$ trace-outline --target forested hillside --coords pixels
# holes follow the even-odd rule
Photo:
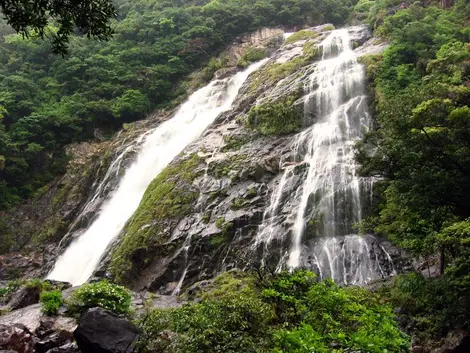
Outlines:
[[[470,6],[467,1],[446,2],[431,4],[427,8],[420,3],[406,3],[385,1],[371,7],[369,20],[377,35],[390,41],[390,45],[381,56],[365,57],[377,116],[377,130],[369,134],[359,146],[358,156],[363,174],[378,176],[383,180],[378,188],[377,215],[362,223],[363,231],[376,233],[387,237],[413,254],[428,259],[424,267],[444,275],[428,281],[416,274],[400,278],[393,294],[397,302],[409,316],[411,329],[430,336],[442,334],[452,327],[468,327],[470,307],[470,210],[469,206],[470,188],[470,26]]]
[[[337,0],[288,0],[175,1],[125,1],[117,0],[118,19],[113,23],[114,39],[108,42],[99,42],[76,37],[71,39],[66,58],[51,53],[51,43],[33,38],[25,39],[17,35],[5,35],[0,37],[0,152],[0,208],[8,208],[31,194],[64,170],[67,160],[62,146],[72,142],[93,138],[96,132],[108,137],[125,123],[141,119],[157,108],[167,107],[182,101],[187,91],[186,79],[191,72],[208,64],[201,76],[201,80],[211,80],[213,73],[224,64],[210,59],[232,42],[236,36],[267,26],[300,26],[332,22],[340,25],[347,19],[350,2]],[[1,33],[12,33],[2,24]]]
[[[114,353],[124,341],[125,352],[224,353],[467,353],[470,349],[470,6],[469,0],[115,0],[118,17],[110,23],[115,35],[108,43],[72,36],[65,57],[52,53],[51,42],[33,35],[24,39],[0,20],[0,238],[0,325],[0,334],[9,330],[29,337],[19,343],[0,339],[0,349],[21,350],[26,345],[47,353],[93,353],[87,338],[106,352]],[[276,38],[287,38],[273,48],[252,46],[228,75],[205,86],[230,59],[220,54],[243,41],[241,36],[266,27],[275,28]],[[99,153],[68,170],[67,144],[93,140]],[[84,272],[81,260],[97,249],[102,246],[95,264]],[[140,194],[129,216],[122,212],[131,195]],[[154,155],[182,147],[164,163]],[[171,111],[192,96],[181,116]],[[158,164],[147,184],[139,177]],[[199,127],[180,118],[185,115],[203,121]],[[159,110],[164,111],[157,118],[133,124]],[[184,120],[168,127],[159,119]],[[139,169],[125,177],[144,153]],[[200,95],[191,93],[204,85],[206,89]],[[27,328],[12,325],[27,320]],[[60,326],[65,319],[73,328]]]

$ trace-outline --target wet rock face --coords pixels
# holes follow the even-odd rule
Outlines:
[[[4,325],[0,325],[0,349],[5,350],[9,350],[14,351],[18,353],[34,353],[34,347],[33,336],[29,330],[25,327],[21,325],[9,326]]]
[[[296,163],[292,152],[297,148],[293,144],[294,133],[273,132],[263,135],[247,124],[247,116],[253,107],[282,101],[285,96],[295,97],[293,105],[298,107],[302,126],[306,127],[315,123],[315,119],[309,120],[304,117],[303,103],[306,93],[303,87],[314,84],[309,80],[321,56],[315,48],[328,33],[328,27],[323,26],[309,30],[316,33],[307,40],[302,40],[286,45],[273,53],[270,60],[250,76],[241,89],[231,111],[221,114],[202,136],[185,150],[179,160],[186,160],[196,153],[201,161],[193,173],[199,173],[189,188],[198,195],[190,205],[190,212],[176,220],[172,219],[163,227],[148,236],[159,240],[149,246],[136,248],[130,258],[132,275],[122,281],[135,290],[145,289],[171,295],[178,294],[183,287],[187,287],[196,282],[212,278],[218,273],[237,267],[244,268],[259,264],[263,257],[278,261],[289,247],[289,237],[284,233],[272,241],[267,258],[263,253],[265,249],[254,242],[265,212],[272,202],[272,195],[281,181],[284,168]],[[388,258],[382,250],[382,243],[370,242],[370,252],[364,246],[364,254],[371,258],[378,256],[385,276],[393,272]],[[110,257],[120,247],[120,241],[127,236],[126,228],[110,250],[110,255],[103,262],[97,274],[106,277]],[[353,27],[350,34],[359,45],[367,41],[371,34],[366,27]],[[294,168],[293,183],[302,181],[307,166],[299,165]],[[283,201],[284,213],[289,214],[298,205]],[[142,231],[148,231],[152,223],[141,224]],[[188,190],[188,185],[180,185],[181,189]],[[392,250],[387,248],[387,252],[393,257]],[[294,220],[286,219],[287,225]]]
[[[104,142],[86,142],[67,146],[67,153],[71,158],[65,174],[43,188],[41,194],[6,212],[0,212],[0,280],[9,280],[21,277],[25,278],[40,277],[46,274],[57,256],[71,241],[72,237],[63,238],[67,233],[80,234],[80,230],[87,227],[89,222],[94,218],[101,204],[106,197],[116,186],[119,180],[120,170],[129,164],[135,156],[135,149],[126,148],[145,131],[159,124],[168,117],[169,112],[159,112],[147,120],[130,124],[112,139]],[[105,180],[104,185],[99,196],[89,205],[89,199],[94,196],[92,191]],[[122,154],[121,158],[113,170],[114,174],[105,175],[109,165]]]
[[[22,287],[18,292],[14,293],[8,305],[11,310],[16,310],[34,304],[38,303],[40,298],[40,288],[36,287]]]
[[[86,312],[80,320],[80,324],[74,333],[75,338],[79,348],[82,353],[132,353],[134,350],[133,344],[138,338],[138,330],[133,324],[126,320],[122,319],[107,311],[99,308],[93,308]]]

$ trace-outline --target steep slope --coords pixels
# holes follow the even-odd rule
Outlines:
[[[272,55],[268,62],[248,78],[231,110],[221,115],[202,137],[185,150],[151,185],[144,196],[143,201],[121,235],[122,241],[116,245],[101,268],[101,274],[108,264],[112,276],[135,289],[160,290],[167,293],[177,293],[182,285],[186,286],[196,281],[213,277],[216,273],[235,267],[257,266],[263,263],[272,268],[287,265],[286,257],[292,249],[291,230],[294,223],[291,214],[295,216],[299,201],[289,201],[288,196],[283,196],[282,213],[278,221],[281,226],[271,243],[260,241],[259,229],[276,199],[275,192],[284,181],[284,169],[290,170],[291,190],[283,190],[286,194],[295,193],[307,178],[305,164],[295,158],[294,150],[299,137],[318,122],[311,106],[310,83],[320,66],[325,39],[330,38],[332,25],[325,25],[297,33],[287,40],[286,44]],[[318,271],[320,266],[331,266],[330,271],[341,262],[346,262],[351,271],[359,271],[356,279],[348,277],[345,281],[363,283],[379,277],[390,275],[394,271],[390,256],[381,243],[374,237],[352,238],[339,241],[331,251],[348,252],[337,264],[313,265],[306,262],[301,264]],[[351,42],[346,45],[359,47],[371,37],[367,27],[351,27],[345,31]],[[305,224],[310,227],[305,233],[301,243],[314,246],[316,232],[312,215],[305,215]],[[352,221],[346,227],[348,231],[339,234],[346,235],[352,233]],[[366,46],[356,50],[362,53],[367,51]],[[168,213],[167,208],[178,211]],[[392,257],[399,255],[394,249]],[[191,197],[185,197],[189,191]]]

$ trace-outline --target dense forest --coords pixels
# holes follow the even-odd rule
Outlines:
[[[437,265],[442,276],[434,280],[427,280],[415,275],[402,278],[396,290],[404,289],[401,305],[411,308],[410,317],[416,330],[431,331],[430,335],[445,331],[451,327],[469,326],[470,272],[470,227],[468,202],[470,193],[470,108],[470,64],[469,31],[470,7],[467,1],[456,1],[454,7],[446,9],[436,6],[424,7],[417,2],[392,14],[385,9],[371,8],[369,21],[377,26],[376,34],[390,41],[390,45],[381,56],[365,58],[374,94],[378,129],[368,135],[359,146],[358,156],[364,175],[375,175],[385,180],[378,188],[377,216],[369,219],[362,224],[364,231],[384,235],[414,255],[427,257],[428,266]],[[372,145],[374,153],[370,153]]]
[[[142,119],[157,109],[170,109],[183,101],[191,90],[209,81],[225,63],[216,57],[240,35],[267,26],[294,29],[325,23],[337,25],[368,23],[377,41],[389,43],[383,53],[361,57],[366,69],[370,106],[375,118],[375,127],[355,146],[360,175],[375,178],[373,215],[356,226],[362,234],[375,234],[388,239],[424,264],[420,271],[400,275],[370,291],[363,288],[341,287],[329,280],[318,281],[313,273],[305,270],[275,273],[259,268],[251,272],[232,271],[221,275],[205,288],[185,295],[190,304],[167,310],[148,307],[136,323],[142,333],[136,349],[141,352],[277,352],[310,353],[345,352],[396,353],[409,351],[411,336],[434,344],[455,329],[470,330],[470,3],[466,0],[444,1],[364,0],[161,0],[115,0],[118,17],[110,23],[115,33],[110,41],[93,41],[77,36],[71,38],[64,57],[52,53],[50,42],[33,35],[28,38],[15,34],[4,22],[0,22],[0,140],[0,210],[9,209],[26,199],[39,194],[44,186],[65,170],[67,159],[64,147],[73,142],[109,138],[125,124]],[[105,281],[85,286],[69,306],[87,306],[86,300],[131,317],[128,290]],[[41,301],[53,315],[63,303],[61,294],[41,287],[47,294]],[[18,281],[0,289],[0,301],[7,297],[26,282]],[[126,304],[116,311],[115,303]]]
[[[92,138],[98,134],[108,137],[125,123],[144,118],[155,109],[169,107],[183,100],[189,86],[185,83],[189,74],[199,68],[206,67],[200,79],[209,80],[222,63],[210,59],[222,50],[237,36],[267,26],[298,26],[326,23],[342,24],[347,20],[350,3],[339,0],[274,0],[186,1],[119,1],[115,2],[118,19],[112,23],[114,38],[107,42],[91,41],[81,37],[71,38],[65,58],[52,53],[49,41],[42,41],[33,34],[28,38],[12,34],[5,24],[0,23],[0,29],[4,35],[0,39],[0,174],[0,208],[8,208],[32,194],[64,170],[67,160],[63,147],[67,144]]]

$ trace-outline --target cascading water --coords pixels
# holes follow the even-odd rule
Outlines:
[[[364,69],[356,60],[347,29],[333,30],[320,45],[323,55],[305,88],[304,115],[307,121],[314,121],[313,125],[297,135],[292,146],[294,162],[285,164],[283,174],[266,211],[255,242],[255,247],[264,246],[264,260],[271,255],[270,244],[273,240],[285,242],[286,236],[290,236],[291,244],[287,253],[281,253],[278,268],[286,265],[290,268],[306,267],[316,271],[322,278],[328,277],[345,284],[360,284],[393,273],[393,266],[390,257],[372,236],[361,237],[353,234],[353,225],[362,219],[363,201],[370,194],[371,180],[357,176],[354,155],[354,145],[370,127],[371,123],[363,87]],[[379,256],[386,261],[379,261]]]
[[[57,260],[53,269],[47,277],[51,279],[66,281],[76,285],[84,283],[92,274],[109,244],[121,231],[138,206],[148,185],[186,146],[200,136],[205,129],[209,126],[220,113],[230,108],[240,88],[250,74],[265,62],[261,61],[252,65],[245,70],[225,80],[215,80],[205,87],[195,92],[180,108],[173,117],[160,125],[151,132],[147,132],[136,140],[134,144],[140,146],[136,159],[128,168],[109,198],[102,205],[97,217],[82,235],[72,242],[65,251]],[[95,192],[100,194],[103,187],[102,182]],[[114,168],[119,161],[117,160],[112,163],[110,168]],[[94,203],[96,199],[95,195],[89,202]]]

